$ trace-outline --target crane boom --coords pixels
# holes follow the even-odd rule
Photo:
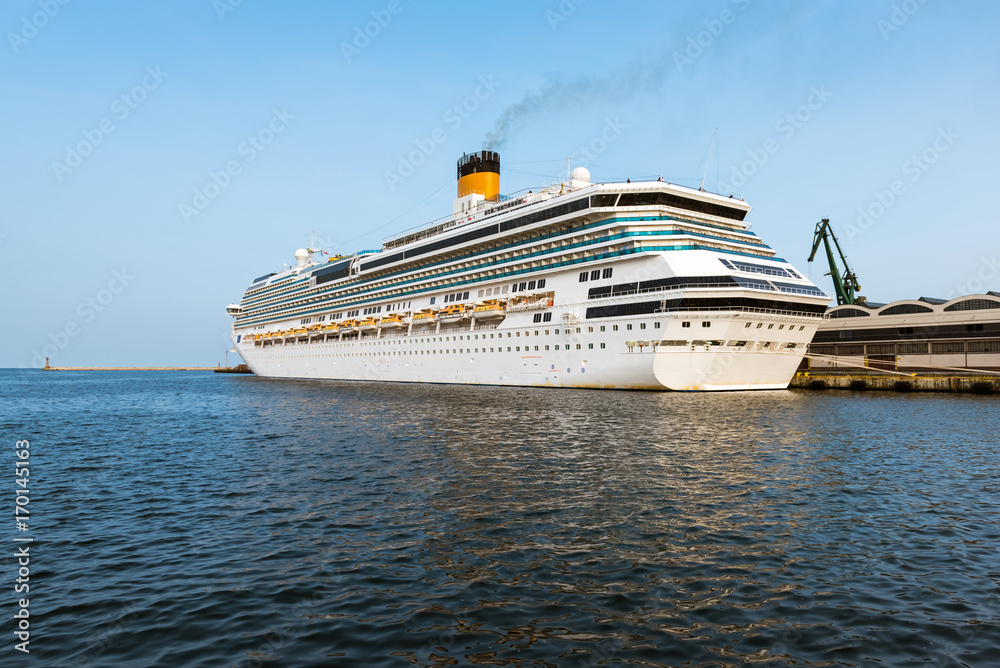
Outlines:
[[[838,305],[853,304],[858,304],[857,292],[860,288],[856,274],[852,271],[848,262],[832,229],[829,219],[823,219],[816,225],[811,253],[807,262],[813,262],[821,241],[825,248],[830,270],[826,275],[830,275],[834,284]],[[834,246],[844,266],[844,271],[841,275],[833,250]]]

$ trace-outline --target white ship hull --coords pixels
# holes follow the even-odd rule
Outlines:
[[[603,320],[604,332],[591,325],[543,327],[527,318],[521,327],[505,325],[400,334],[386,334],[342,341],[334,334],[325,342],[259,346],[236,343],[240,354],[255,374],[262,377],[588,388],[693,391],[780,389],[788,386],[818,325],[817,318],[746,313],[724,314],[691,313]],[[678,342],[691,331],[708,331],[728,344],[746,341],[745,345],[662,345],[662,341]],[[694,324],[696,328],[681,328],[684,321]],[[711,322],[711,328],[701,328],[702,322]],[[777,341],[776,327],[783,327]]]

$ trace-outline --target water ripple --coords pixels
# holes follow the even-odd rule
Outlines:
[[[32,648],[43,665],[99,666],[738,666],[751,663],[796,666],[991,666],[1000,654],[1000,477],[995,400],[989,397],[788,392],[701,395],[348,383],[301,383],[178,372],[146,373],[0,371],[0,402],[8,439],[31,438],[36,495],[32,504]]]

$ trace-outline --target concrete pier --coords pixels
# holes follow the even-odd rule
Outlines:
[[[919,391],[924,392],[959,392],[985,394],[1000,392],[1000,376],[923,374],[905,375],[898,375],[857,372],[814,372],[804,371],[797,373],[790,383],[789,388],[808,389],[885,390],[903,392]]]
[[[214,371],[216,367],[57,367],[47,366],[42,369],[52,371]]]

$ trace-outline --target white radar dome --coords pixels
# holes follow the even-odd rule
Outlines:
[[[589,183],[591,179],[591,175],[588,169],[582,166],[576,168],[572,170],[571,177],[572,180],[580,181]]]
[[[300,267],[305,265],[309,261],[310,253],[305,249],[301,248],[296,250],[294,254],[298,264]]]

